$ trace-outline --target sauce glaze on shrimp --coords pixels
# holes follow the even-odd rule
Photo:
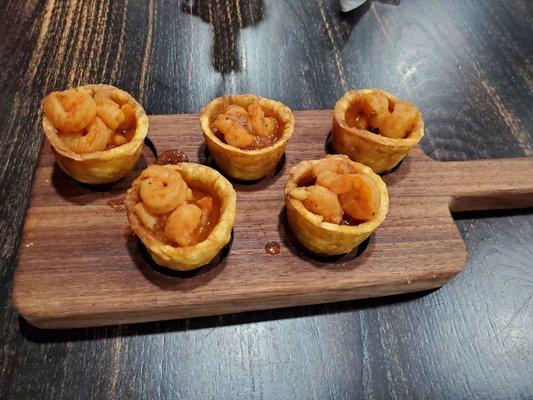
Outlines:
[[[335,158],[325,158],[314,165],[311,171],[316,183],[311,186],[295,188],[290,194],[294,198],[301,201],[305,208],[312,213],[323,217],[323,221],[332,223],[353,225],[371,220],[379,209],[380,203],[380,191],[372,179],[362,173],[358,173],[349,161]]]
[[[58,136],[70,149],[76,153],[82,154],[91,152],[108,150],[125,144],[131,141],[135,133],[136,121],[134,108],[117,88],[102,88],[93,92],[76,89],[72,89],[61,92],[53,92],[43,99],[43,107],[45,114],[54,127],[58,130]]]
[[[246,108],[235,104],[227,104],[222,112],[216,116],[212,123],[216,134],[228,144],[243,150],[252,150],[264,148],[273,144],[279,138],[279,126],[275,117],[266,116],[257,99],[254,99],[252,103]]]
[[[220,208],[217,199],[199,188],[189,187],[179,172],[171,168],[171,166],[153,165],[142,172],[140,176],[141,181],[139,188],[140,201],[134,206],[134,211],[141,224],[148,229],[161,241],[179,247],[191,246],[205,239],[216,224],[219,218]]]
[[[392,102],[383,94],[377,91],[365,94],[360,101],[355,103],[347,110],[346,121],[348,125],[359,129],[368,130],[386,137],[393,138],[406,138],[410,133],[419,113],[418,109],[408,102]]]

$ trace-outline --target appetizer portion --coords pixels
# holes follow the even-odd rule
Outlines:
[[[131,227],[146,247],[156,263],[162,266],[182,271],[194,269],[209,263],[230,240],[236,209],[236,194],[231,184],[215,170],[202,165],[191,163],[181,163],[176,165],[153,165],[146,168],[134,182],[127,193],[125,201],[129,223]]]
[[[255,180],[263,177],[275,168],[283,154],[294,129],[294,120],[291,110],[280,102],[248,94],[242,94],[216,98],[201,109],[200,114],[200,120],[207,146],[215,162],[225,173],[234,178],[244,180]]]
[[[278,122],[275,117],[267,117],[262,109],[257,98],[253,98],[251,103],[246,109],[239,105],[229,103],[224,107],[223,112],[217,115],[214,119],[212,124],[213,132],[216,136],[227,144],[245,150],[252,150],[261,149],[271,146],[281,135]]]
[[[144,139],[147,133],[148,120],[144,110],[128,93],[110,85],[97,85],[79,86],[62,92],[52,92],[43,99],[43,129],[51,144],[56,157],[56,162],[63,171],[80,182],[92,184],[103,184],[116,181],[127,175],[134,167],[140,156]]]
[[[391,94],[379,89],[350,90],[336,103],[333,114],[332,141],[333,150],[337,153],[348,155],[352,160],[362,163],[370,167],[377,173],[385,172],[395,167],[424,136],[424,125],[420,111],[408,102],[402,102]]]
[[[317,254],[336,255],[351,252],[373,232],[384,220],[388,210],[388,192],[385,184],[381,178],[368,167],[352,161],[344,155],[327,156],[320,160],[302,161],[291,169],[285,188],[285,198],[288,222],[294,234],[305,247]]]

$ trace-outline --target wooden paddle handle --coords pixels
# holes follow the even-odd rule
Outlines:
[[[443,183],[451,195],[450,206],[450,211],[466,211],[522,208],[533,207],[533,157],[527,158],[503,159],[439,163],[443,166]]]

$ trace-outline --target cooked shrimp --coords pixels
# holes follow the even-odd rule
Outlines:
[[[164,231],[165,237],[180,246],[190,246],[196,243],[198,239],[198,232],[202,219],[203,212],[197,205],[191,204],[182,204],[174,210],[167,220]]]
[[[111,88],[103,88],[96,91],[93,96],[94,100],[98,104],[104,103],[108,101],[112,101],[120,106],[124,102],[121,98],[120,93],[117,89]]]
[[[140,202],[134,206],[134,211],[137,216],[142,224],[147,227],[147,228],[152,229],[154,228],[158,221],[158,220],[157,216],[153,214],[145,207],[144,203]]]
[[[113,129],[117,129],[124,120],[125,116],[118,103],[112,100],[113,92],[115,92],[111,89],[99,89],[95,94],[93,98],[97,105],[97,114],[109,127]]]
[[[213,198],[209,196],[205,196],[197,201],[196,204],[202,211],[202,225],[204,225],[208,224],[210,215],[213,212],[214,206]]]
[[[248,114],[252,127],[253,133],[261,137],[265,138],[270,136],[274,134],[277,127],[276,119],[269,117],[265,117],[265,114],[257,100],[255,100],[252,104],[248,106]]]
[[[275,118],[271,117],[266,117],[265,119],[266,129],[270,136],[276,134],[276,132],[278,128],[278,124]]]
[[[73,89],[62,92],[53,92],[44,98],[43,103],[44,111],[50,121],[59,131],[68,132],[77,132],[86,128],[96,115],[96,103],[90,95],[84,92]]]
[[[113,144],[118,147],[122,145],[128,143],[128,141],[125,136],[117,132],[113,138]]]
[[[294,188],[290,193],[290,196],[298,200],[302,201],[306,200],[309,196],[309,192],[308,192],[306,187],[296,187],[298,188]]]
[[[254,137],[247,128],[240,123],[236,118],[228,115],[221,114],[215,119],[214,124],[215,128],[224,134],[224,138],[226,143],[241,149],[248,147],[254,142]]]
[[[361,108],[364,113],[369,124],[374,128],[378,128],[389,115],[390,113],[388,107],[388,101],[387,97],[382,94],[378,92],[372,92],[363,96],[361,103]]]
[[[320,175],[327,174],[345,174],[354,173],[355,169],[350,162],[346,159],[341,159],[334,157],[328,157],[321,160],[313,166],[312,172],[314,176],[318,178]]]
[[[60,133],[59,137],[65,144],[75,152],[81,154],[91,152],[104,150],[108,143],[112,138],[114,131],[107,126],[100,118],[96,117],[89,125],[85,134],[84,131]]]
[[[226,115],[237,117],[243,117],[248,118],[248,113],[245,108],[242,107],[237,105],[231,104],[226,107],[225,112]]]
[[[336,223],[340,223],[343,213],[339,200],[336,194],[328,189],[321,186],[316,185],[305,188],[307,192],[307,197],[302,202],[306,209],[313,213],[324,217],[324,221]]]
[[[180,174],[176,171],[166,167],[158,165],[151,165],[141,173],[140,194],[142,200],[152,213],[157,214],[163,214],[171,211],[180,205],[186,202],[186,199],[191,195],[190,190]]]
[[[124,115],[125,118],[119,126],[118,129],[125,131],[126,130],[131,129],[135,126],[136,122],[135,111],[134,107],[129,104],[126,103],[120,107],[120,109]]]
[[[327,188],[337,194],[345,193],[353,189],[353,178],[351,175],[355,172],[355,168],[351,165],[349,161],[335,158],[326,158],[317,163],[312,170],[313,174],[316,178],[316,184]]]
[[[396,103],[393,112],[380,124],[379,131],[381,135],[392,138],[404,138],[414,123],[418,112],[415,107],[408,103]]]
[[[359,186],[359,179],[357,178],[358,174],[326,174],[320,175],[317,179],[316,184],[325,187],[330,190],[334,193],[338,195],[350,192],[357,189]]]
[[[343,210],[347,214],[352,218],[356,220],[368,221],[373,218],[373,217],[378,210],[380,205],[380,193],[378,188],[371,178],[363,174],[350,175],[356,180],[354,183],[354,190],[340,195],[338,197]]]

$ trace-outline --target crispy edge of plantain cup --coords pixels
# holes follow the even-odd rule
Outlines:
[[[377,186],[380,193],[380,205],[378,210],[371,220],[355,226],[334,224],[329,222],[324,222],[322,217],[307,210],[301,201],[290,196],[290,192],[298,186],[300,181],[310,179],[312,175],[312,167],[321,160],[310,160],[302,161],[295,166],[291,168],[284,191],[287,214],[287,219],[293,233],[306,248],[317,254],[330,255],[338,255],[348,253],[352,251],[371,235],[374,230],[384,221],[388,211],[389,203],[388,190],[383,180],[367,166],[350,160],[346,155],[329,155],[324,158],[336,158],[349,161],[358,173],[362,173],[370,177]]]
[[[205,105],[200,112],[200,122],[202,127],[204,139],[214,161],[228,176],[241,180],[250,181],[259,179],[267,175],[270,171],[274,170],[284,153],[288,142],[294,132],[294,119],[291,109],[280,102],[250,94],[235,94],[216,98]],[[217,115],[223,112],[223,107],[227,104],[234,104],[246,107],[252,103],[253,99],[258,99],[260,105],[267,116],[273,116],[284,125],[281,136],[270,146],[255,150],[243,150],[223,142],[213,133],[211,126],[212,119]]]
[[[128,175],[137,163],[142,152],[143,143],[148,131],[148,119],[144,109],[129,93],[110,85],[100,84],[91,84],[74,88],[86,92],[92,95],[99,89],[111,89],[118,90],[123,100],[133,106],[135,111],[136,123],[135,133],[131,141],[125,144],[109,150],[98,151],[82,154],[76,153],[67,146],[58,136],[58,131],[52,124],[44,113],[42,123],[44,132],[52,147],[58,165],[67,175],[80,182],[90,184],[104,184],[117,181]]]
[[[193,270],[207,264],[227,245],[230,240],[236,212],[236,194],[232,184],[217,171],[209,167],[193,163],[180,163],[180,164],[164,166],[179,172],[188,185],[201,188],[220,200],[220,218],[206,239],[194,245],[185,247],[177,247],[164,243],[154,236],[153,232],[142,225],[134,211],[134,206],[141,201],[140,194],[140,176],[135,180],[126,195],[125,203],[130,226],[146,247],[152,258],[157,264],[174,270],[183,271]]]
[[[401,102],[398,98],[383,90],[375,88],[352,90],[345,93],[337,102],[333,111],[332,136],[332,147],[335,153],[347,155],[352,160],[368,166],[376,173],[382,173],[393,169],[411,150],[421,139],[424,134],[424,124],[421,113],[419,112],[414,128],[406,138],[389,138],[378,134],[348,126],[345,118],[346,112],[353,103],[360,100],[365,94],[377,91],[383,94],[392,102]]]

